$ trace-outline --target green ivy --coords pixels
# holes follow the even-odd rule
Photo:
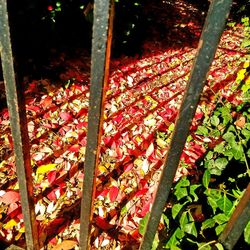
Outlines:
[[[183,176],[174,186],[170,195],[168,203],[173,205],[167,207],[163,215],[163,220],[165,224],[164,242],[163,249],[197,249],[201,250],[210,249],[224,249],[222,245],[218,242],[218,238],[224,229],[235,208],[239,202],[246,187],[250,179],[250,171],[249,167],[250,153],[250,110],[249,99],[245,98],[250,95],[249,79],[249,63],[247,60],[239,71],[235,83],[236,86],[235,91],[241,91],[241,99],[243,100],[238,106],[220,98],[212,114],[204,111],[205,115],[203,124],[198,127],[196,134],[206,137],[209,142],[206,143],[207,151],[203,159],[197,162],[197,176]],[[250,221],[244,231],[245,244],[250,244]],[[163,134],[158,134],[158,136],[165,139]]]

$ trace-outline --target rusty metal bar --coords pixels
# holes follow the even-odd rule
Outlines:
[[[16,86],[12,52],[9,29],[7,7],[6,0],[0,0],[0,47],[2,66],[8,108],[10,116],[10,122],[13,139],[17,174],[19,185],[19,190],[21,198],[21,203],[24,220],[26,241],[27,249],[32,250],[39,249],[37,229],[35,217],[33,195],[32,170],[30,158],[30,151],[25,108],[24,100],[20,100],[23,96],[19,91],[17,84]]]
[[[168,198],[169,194],[184,146],[188,135],[190,126],[198,104],[199,99],[206,81],[207,73],[212,62],[221,36],[224,29],[225,22],[230,10],[232,0],[214,0],[210,5],[208,13],[199,42],[197,55],[193,65],[189,81],[179,112],[167,156],[154,201],[147,225],[146,230],[141,243],[140,250],[146,250],[151,249],[152,243],[165,205]]]
[[[220,236],[219,238],[219,242],[221,242],[225,248],[229,250],[233,249],[238,240],[247,224],[250,220],[250,184],[248,184],[243,196],[229,220],[224,230]]]
[[[113,0],[94,0],[94,15],[93,34],[92,45],[91,64],[90,99],[88,117],[88,123],[87,142],[85,159],[83,189],[83,196],[81,202],[80,238],[80,249],[85,250],[89,249],[90,242],[91,224],[93,213],[93,202],[95,195],[95,174],[99,159],[101,133],[103,121],[103,106],[108,78],[109,72],[110,52],[111,48],[114,8]]]

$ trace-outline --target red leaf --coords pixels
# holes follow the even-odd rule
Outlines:
[[[56,179],[57,175],[57,171],[50,171],[47,175],[49,183],[52,184],[53,184],[53,183]]]
[[[79,122],[77,126],[78,129],[85,128],[87,127],[87,122]]]
[[[145,189],[142,189],[136,192],[135,196],[137,197],[140,196],[144,195],[148,190],[148,188],[143,188]]]
[[[108,136],[103,139],[105,146],[110,147],[113,141],[113,137],[109,136]]]
[[[56,195],[54,190],[52,191],[47,195],[48,199],[50,199],[52,201],[56,201],[57,199]]]
[[[7,214],[9,216],[12,218],[14,218],[17,214],[21,213],[21,206],[16,203],[11,203],[9,206]]]
[[[82,116],[87,115],[88,110],[85,108],[81,108],[77,114],[77,118],[78,117]]]
[[[14,219],[18,217],[20,218],[20,214],[22,214],[21,206],[18,207],[18,208],[14,210],[9,213],[8,212],[8,216],[12,219]]]
[[[74,145],[72,145],[69,149],[70,152],[78,152],[80,148],[80,145],[76,144]]]
[[[104,230],[107,230],[112,228],[113,226],[108,223],[105,219],[99,216],[95,219],[95,221],[97,226]]]
[[[138,229],[134,230],[131,234],[131,235],[134,239],[138,240],[140,236]]]
[[[19,192],[13,191],[8,191],[1,197],[0,198],[0,203],[2,203],[2,202],[8,205],[9,204],[14,203],[20,200],[20,196]]]
[[[110,189],[109,194],[111,203],[112,201],[113,203],[116,199],[119,192],[119,191],[118,187],[112,186]]]
[[[96,197],[100,196],[103,197],[107,196],[108,192],[109,192],[108,189],[106,189],[104,190],[98,191],[97,189],[96,193]]]
[[[134,165],[131,163],[127,163],[129,164],[124,165],[124,172],[126,172],[130,171],[133,167]]]
[[[42,99],[40,105],[45,108],[49,107],[52,103],[52,97],[50,96],[45,97],[47,98]]]
[[[36,106],[27,106],[26,109],[28,111],[32,111],[36,113],[39,113],[40,112],[40,108]]]
[[[72,115],[66,112],[62,112],[58,115],[65,121],[66,121],[66,122],[71,120],[72,119]]]
[[[151,201],[150,201],[146,203],[142,208],[140,215],[142,217],[146,216],[147,212],[151,209],[150,208]]]

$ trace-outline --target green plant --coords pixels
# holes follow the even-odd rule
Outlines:
[[[197,164],[198,171],[196,176],[183,176],[174,186],[171,194],[169,198],[168,205],[163,215],[163,219],[166,227],[164,248],[169,249],[197,249],[201,250],[216,248],[220,250],[224,248],[217,240],[241,198],[244,190],[249,182],[250,176],[249,162],[250,158],[250,113],[249,98],[250,94],[249,61],[246,61],[243,66],[238,72],[234,86],[231,87],[242,98],[238,98],[236,102],[230,102],[219,96],[215,109],[212,113],[204,110],[205,115],[202,125],[199,126],[196,132],[197,135],[203,136],[207,149],[205,156]],[[250,223],[248,223],[244,232],[245,243],[239,244],[250,244]]]

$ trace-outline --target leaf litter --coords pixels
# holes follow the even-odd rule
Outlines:
[[[196,51],[192,44],[185,43],[178,48],[161,46],[155,41],[147,41],[144,45],[144,53],[141,59],[126,57],[111,61],[111,71],[104,110],[104,119],[100,158],[97,174],[96,192],[91,240],[93,249],[124,249],[128,247],[137,249],[141,238],[139,230],[140,222],[150,211],[178,111],[188,79]],[[89,94],[89,65],[84,54],[77,59],[64,61],[66,71],[60,75],[60,82],[52,82],[47,79],[26,82],[26,106],[28,122],[28,130],[31,143],[31,154],[36,203],[35,208],[36,217],[40,224],[40,242],[46,244],[47,249],[78,249],[79,233],[79,222],[81,191],[84,173],[84,163],[86,143],[88,102]],[[239,59],[246,53],[240,47],[243,36],[241,28],[237,27],[232,30],[228,29],[224,32],[207,80],[201,100],[191,127],[189,136],[181,157],[181,163],[175,177],[175,182],[183,175],[196,174],[196,161],[205,153],[204,142],[211,139],[194,134],[206,111],[211,113],[215,106],[219,96],[233,102],[240,103],[240,98],[234,87],[238,69],[243,66]],[[0,114],[0,157],[0,203],[1,207],[0,238],[13,242],[24,243],[24,227],[14,161],[12,137],[10,131],[8,109],[3,109]],[[196,27],[194,34],[199,37],[201,26],[188,22],[185,27]],[[241,126],[242,120],[236,121]]]

